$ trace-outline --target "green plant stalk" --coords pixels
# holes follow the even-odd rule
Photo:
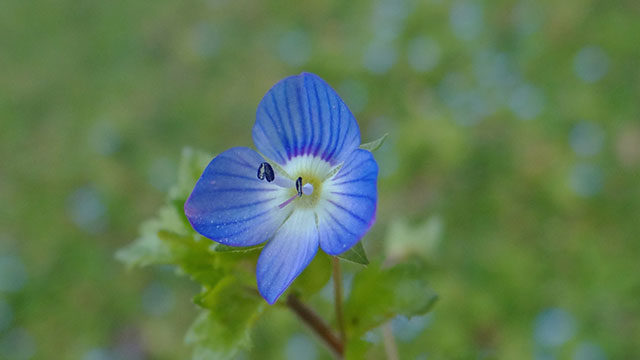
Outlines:
[[[286,304],[299,318],[305,324],[316,334],[322,339],[337,359],[343,359],[344,353],[344,343],[338,338],[324,321],[324,320],[305,304],[301,302],[297,296],[291,294],[287,297]]]
[[[345,327],[342,304],[343,291],[341,270],[340,261],[339,257],[333,257],[333,269],[334,291],[334,300],[335,306],[336,320],[341,340],[344,345],[346,345],[346,338]]]

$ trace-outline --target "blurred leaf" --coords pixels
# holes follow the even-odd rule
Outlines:
[[[384,143],[389,135],[390,134],[386,133],[383,136],[373,141],[363,144],[360,145],[360,149],[369,150],[367,151],[373,152],[379,149]]]
[[[210,247],[210,250],[216,252],[223,252],[244,253],[256,251],[262,249],[265,245],[264,243],[259,245],[244,247],[235,247],[229,246],[214,242]]]
[[[216,285],[200,294],[194,299],[195,303],[207,309],[200,314],[187,332],[185,339],[186,344],[195,345],[193,359],[230,359],[234,357],[238,350],[246,348],[250,345],[250,332],[263,308],[265,302],[253,288],[243,286],[238,284],[238,279],[233,276],[227,276]]]
[[[387,258],[395,262],[401,262],[413,257],[418,256],[430,261],[436,261],[437,251],[441,241],[444,226],[441,216],[435,215],[426,220],[417,224],[410,224],[403,218],[397,218],[393,220],[386,236],[385,243]]]
[[[367,265],[370,264],[365,251],[360,241],[351,248],[345,252],[337,256],[342,259],[355,263],[363,265]]]
[[[349,340],[345,349],[344,359],[349,360],[358,360],[367,358],[366,353],[372,348],[374,344],[357,338],[349,339]]]
[[[345,315],[347,330],[350,338],[358,338],[367,331],[400,314],[409,317],[427,313],[432,307],[437,299],[436,293],[429,287],[426,277],[426,270],[424,264],[417,262],[400,264],[388,269],[381,269],[379,264],[372,264],[355,275],[351,292],[345,304]]]
[[[165,242],[158,236],[158,232],[163,230],[184,233],[188,233],[174,208],[170,206],[164,206],[159,210],[157,218],[144,221],[140,227],[140,237],[130,244],[116,252],[116,258],[131,267],[136,266],[147,266],[157,264],[169,264],[175,262],[175,254],[173,254],[171,246]]]
[[[189,147],[185,147],[182,152],[181,159],[178,169],[177,182],[169,191],[169,198],[172,200],[182,200],[182,206],[190,194],[197,181],[200,177],[208,164],[214,157],[206,152],[195,150]]]
[[[116,253],[116,259],[124,263],[129,267],[139,266],[141,267],[156,264],[164,264],[171,263],[172,258],[171,249],[158,238],[157,231],[159,224],[158,220],[154,219],[144,222],[141,226],[141,236],[132,243],[120,249]]]
[[[331,257],[322,251],[318,251],[312,262],[308,265],[297,279],[293,282],[292,287],[300,292],[303,298],[313,295],[322,289],[330,279],[332,271]]]

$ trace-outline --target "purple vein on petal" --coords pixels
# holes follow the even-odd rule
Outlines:
[[[376,201],[376,198],[373,197],[368,195],[357,194],[334,191],[331,191],[332,194],[336,194],[337,195],[350,197],[367,199],[374,202]]]
[[[278,107],[277,102],[275,96],[275,91],[270,91],[271,95],[272,103],[276,112],[277,117],[280,124],[280,129],[282,130],[283,136],[284,137],[280,139],[285,147],[285,150],[287,154],[287,160],[291,160],[291,145],[289,142],[288,135],[284,125],[284,123],[282,119],[282,115],[279,108]]]
[[[297,89],[295,89],[298,106],[298,111],[300,118],[300,122],[302,127],[301,132],[302,130],[302,138],[304,142],[301,146],[300,153],[304,155],[307,145],[306,143],[309,139],[309,137],[304,135],[307,135],[304,112],[302,100],[301,96],[301,92],[304,88],[304,77],[300,78],[297,85],[299,85]],[[302,86],[300,86],[300,80],[303,82]]]
[[[341,205],[330,199],[327,199],[327,201],[350,215],[354,218],[362,222],[363,223],[367,223],[369,222],[365,220],[350,210],[346,208]]]

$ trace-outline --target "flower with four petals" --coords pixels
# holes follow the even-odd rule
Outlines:
[[[258,291],[272,305],[316,255],[318,246],[329,255],[338,255],[348,250],[362,238],[374,222],[376,213],[378,166],[371,153],[360,148],[360,132],[355,118],[336,92],[324,81],[314,74],[303,73],[282,80],[270,89],[259,104],[252,133],[253,140],[258,152],[246,147],[234,147],[220,154],[211,161],[196,184],[184,207],[187,218],[198,233],[219,243],[230,246],[251,246],[267,242],[259,257],[256,268]]]

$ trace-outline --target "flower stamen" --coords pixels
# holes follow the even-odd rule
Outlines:
[[[295,199],[298,197],[298,194],[296,194],[294,195],[284,202],[281,204],[277,206],[281,209],[288,205],[289,204]]]
[[[297,196],[300,197],[303,195],[302,182],[302,177],[298,177],[295,184],[296,186]]]
[[[267,162],[262,162],[259,166],[258,170],[257,171],[257,176],[259,180],[263,180],[265,179],[265,177],[268,182],[272,182],[275,178],[275,173],[271,165]]]
[[[281,209],[289,204],[297,198],[302,197],[302,195],[311,195],[314,189],[313,184],[309,183],[303,185],[302,177],[298,177],[295,182],[296,192],[295,194],[285,201],[278,206]]]

